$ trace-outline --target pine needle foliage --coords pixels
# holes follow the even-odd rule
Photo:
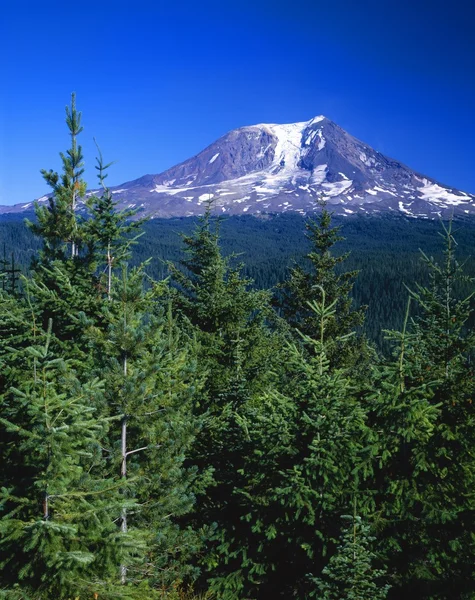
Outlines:
[[[85,360],[82,346],[80,342],[82,332],[76,317],[81,311],[96,319],[102,297],[96,270],[98,265],[93,240],[87,233],[87,213],[84,201],[86,184],[82,177],[84,173],[84,164],[81,146],[77,142],[77,138],[83,130],[81,123],[81,113],[77,111],[75,94],[72,94],[71,106],[66,108],[66,123],[71,139],[71,147],[64,153],[60,153],[63,168],[61,175],[51,170],[42,172],[44,178],[52,189],[52,193],[44,204],[35,203],[36,222],[27,222],[28,227],[42,240],[42,249],[32,262],[32,276],[26,283],[28,288],[27,293],[35,307],[36,315],[40,324],[44,329],[52,321],[56,339],[74,348],[81,361]]]
[[[104,410],[113,423],[108,442],[109,469],[121,476],[124,486],[122,491],[124,504],[120,514],[121,534],[134,531],[140,536],[147,550],[140,564],[124,563],[121,567],[123,583],[137,584],[144,580],[159,590],[192,573],[182,556],[188,556],[197,545],[196,537],[188,530],[179,528],[177,518],[190,511],[194,501],[192,485],[196,477],[196,468],[184,466],[185,457],[201,424],[191,411],[194,395],[200,391],[201,381],[197,373],[192,343],[179,330],[169,305],[165,306],[158,301],[164,293],[164,284],[153,284],[144,289],[144,266],[130,270],[124,265],[120,278],[112,278],[111,298],[103,305],[103,321],[108,325],[104,328],[96,328],[91,324],[88,332],[97,371],[104,383],[106,404]],[[128,498],[133,498],[138,504],[131,512],[127,509]]]
[[[209,205],[194,234],[183,238],[187,258],[181,263],[182,269],[169,265],[177,290],[173,297],[175,306],[195,329],[200,345],[200,363],[203,370],[208,373],[206,392],[208,399],[203,402],[209,406],[214,404],[222,410],[226,394],[233,395],[236,377],[241,377],[249,388],[260,385],[270,365],[272,340],[265,327],[266,319],[272,318],[269,292],[251,289],[252,281],[241,274],[242,264],[232,265],[236,257],[222,255],[219,243],[220,235],[219,220],[214,219]]]
[[[77,142],[77,138],[83,130],[81,123],[81,113],[77,111],[75,93],[71,97],[71,105],[66,108],[66,122],[71,140],[71,147],[64,153],[60,153],[63,170],[61,175],[52,170],[41,170],[43,177],[52,190],[52,194],[47,201],[47,205],[36,204],[35,210],[38,223],[28,223],[34,233],[43,239],[44,247],[40,255],[43,260],[65,259],[67,253],[73,258],[78,257],[82,241],[82,229],[75,212],[79,201],[83,198],[86,191],[86,184],[82,178],[84,167],[82,148]]]
[[[340,543],[328,564],[323,570],[321,577],[311,578],[316,589],[309,596],[321,600],[386,600],[390,587],[385,581],[386,575],[385,569],[375,568],[374,564],[377,558],[370,545],[376,540],[370,533],[370,528],[359,516],[353,517],[344,516],[341,518],[347,521],[343,529]]]
[[[429,271],[429,287],[418,286],[411,293],[411,300],[418,308],[417,315],[411,319],[407,316],[407,324],[402,333],[391,332],[390,336],[400,346],[395,360],[383,368],[383,376],[377,381],[374,398],[379,428],[384,431],[381,443],[381,459],[385,483],[379,482],[378,488],[388,490],[380,508],[387,525],[385,533],[389,551],[395,554],[394,565],[399,578],[400,592],[409,597],[446,598],[475,593],[473,574],[475,511],[473,492],[475,467],[473,448],[475,441],[475,417],[473,405],[475,390],[472,367],[475,335],[466,325],[473,313],[472,294],[460,300],[455,294],[455,288],[460,281],[466,281],[462,266],[458,264],[455,255],[456,244],[450,225],[443,229],[444,247],[444,262],[440,264],[423,254],[423,259]]]
[[[213,219],[209,205],[194,234],[184,239],[187,256],[180,269],[170,265],[176,288],[172,292],[172,300],[182,318],[182,325],[196,338],[198,367],[204,378],[203,388],[194,405],[195,414],[204,416],[204,425],[191,449],[189,460],[197,464],[202,474],[213,473],[213,484],[200,493],[191,520],[197,529],[211,528],[208,546],[215,546],[222,535],[226,536],[229,524],[235,522],[238,512],[234,490],[244,458],[244,434],[238,422],[238,415],[250,401],[269,387],[274,376],[273,368],[278,362],[280,343],[278,336],[268,327],[268,321],[273,318],[269,293],[252,289],[250,280],[241,275],[242,265],[233,266],[233,257],[223,257],[219,242],[219,221]],[[206,570],[212,563],[205,557]]]
[[[70,598],[100,587],[111,588],[116,575],[115,566],[122,556],[133,556],[137,549],[136,541],[119,539],[114,521],[119,505],[118,482],[103,477],[100,446],[107,423],[96,418],[96,407],[103,390],[100,380],[92,379],[86,384],[80,383],[66,361],[54,355],[51,349],[51,330],[39,334],[34,344],[24,349],[29,369],[17,378],[16,384],[0,396],[1,407],[0,428],[9,441],[5,457],[12,468],[5,475],[0,493],[0,559],[2,588],[10,589],[16,585],[27,593],[29,589],[45,597]],[[13,354],[20,352],[11,348]]]
[[[364,322],[365,307],[354,309],[351,294],[357,271],[343,272],[342,268],[350,253],[336,255],[333,247],[340,241],[344,239],[340,234],[341,227],[332,227],[332,215],[324,205],[317,218],[307,220],[306,225],[307,232],[306,236],[310,243],[310,250],[306,256],[306,262],[304,266],[297,265],[292,268],[288,280],[281,284],[278,301],[283,316],[294,331],[313,336],[319,331],[319,318],[312,309],[309,303],[321,301],[321,289],[325,292],[327,305],[332,304],[335,309],[326,326],[324,339],[331,340],[350,334],[354,336],[349,343],[333,345],[327,356],[332,365],[343,367],[362,363],[370,358],[370,352],[364,337],[357,331]]]
[[[332,317],[332,305],[325,307],[323,300],[311,308],[315,316],[320,314],[318,338],[304,337],[305,343],[314,349],[310,354],[295,344],[288,344],[284,357],[286,367],[280,389],[269,392],[240,414],[239,423],[247,440],[242,451],[245,460],[234,482],[236,515],[210,555],[215,575],[211,580],[212,588],[224,599],[288,597],[294,593],[303,598],[310,592],[307,574],[316,564],[321,570],[338,536],[338,519],[345,512],[357,482],[370,474],[372,452],[371,435],[366,426],[365,412],[358,402],[353,386],[343,370],[332,369],[326,354],[325,325]]]
[[[138,213],[135,209],[117,210],[117,202],[113,200],[113,196],[107,186],[105,181],[108,175],[107,170],[113,163],[105,164],[99,146],[98,153],[96,168],[99,182],[102,192],[101,196],[93,195],[88,198],[87,203],[89,218],[85,224],[85,235],[89,244],[94,250],[99,270],[105,265],[104,270],[106,274],[104,286],[109,299],[111,298],[112,278],[112,273],[114,269],[120,270],[130,257],[132,247],[143,233],[140,230],[145,220],[130,220]]]

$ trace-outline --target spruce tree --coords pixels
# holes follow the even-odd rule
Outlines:
[[[284,318],[294,330],[313,337],[319,329],[318,317],[308,303],[321,302],[323,288],[327,305],[335,303],[335,310],[325,329],[325,340],[332,340],[350,333],[355,336],[349,343],[333,345],[327,356],[331,364],[338,367],[360,364],[368,360],[370,355],[367,343],[361,333],[354,334],[363,323],[365,307],[353,308],[351,294],[357,271],[344,272],[342,268],[350,253],[338,255],[334,253],[334,246],[344,239],[340,234],[341,227],[332,227],[332,215],[324,205],[316,219],[308,219],[306,223],[307,237],[310,244],[310,250],[306,256],[305,266],[296,265],[291,269],[289,278],[280,287],[278,302]]]
[[[475,389],[471,366],[473,359],[475,335],[465,326],[472,312],[471,301],[473,294],[459,300],[456,293],[458,283],[467,281],[454,253],[456,245],[450,225],[443,232],[445,243],[443,264],[422,255],[429,269],[430,286],[418,286],[410,295],[418,311],[413,318],[407,317],[402,333],[391,332],[391,337],[398,342],[399,350],[393,362],[383,367],[382,375],[377,378],[377,391],[373,397],[377,428],[383,432],[381,442],[381,470],[378,476],[378,486],[383,492],[379,504],[388,551],[393,558],[392,565],[398,576],[399,592],[411,598],[446,598],[474,594],[473,561],[475,550],[473,536],[475,509],[473,493],[475,467],[473,452],[475,424],[472,400]]]
[[[267,322],[273,318],[269,293],[252,289],[250,280],[241,275],[241,265],[232,265],[233,257],[224,257],[220,248],[219,221],[213,219],[209,205],[194,234],[183,238],[187,255],[180,268],[170,265],[176,288],[171,290],[172,300],[181,317],[182,327],[196,337],[198,368],[204,375],[203,387],[194,404],[194,413],[204,417],[204,424],[189,454],[189,461],[198,465],[202,473],[213,472],[213,485],[198,495],[196,507],[191,520],[196,528],[213,527],[207,547],[219,546],[221,537],[227,535],[234,526],[238,512],[234,490],[240,477],[239,472],[242,467],[244,434],[238,422],[240,412],[269,386],[274,377],[273,368],[278,362],[280,350],[279,337],[269,329]],[[205,554],[206,566],[212,567]]]
[[[316,589],[309,596],[323,600],[386,600],[390,586],[384,582],[386,574],[384,569],[374,567],[374,563],[377,557],[370,546],[375,539],[370,533],[370,528],[359,516],[351,517],[343,516],[347,521],[343,529],[340,543],[328,564],[323,570],[321,576],[311,578]]]
[[[30,223],[31,230],[45,241],[42,253],[43,259],[64,259],[68,254],[73,259],[78,257],[81,245],[82,227],[77,218],[76,211],[80,199],[84,197],[86,185],[82,177],[84,170],[82,148],[77,142],[77,138],[83,130],[81,123],[81,113],[77,111],[75,93],[71,97],[71,106],[66,108],[66,122],[71,139],[71,147],[64,153],[60,153],[63,170],[61,175],[51,169],[41,171],[43,177],[52,190],[52,195],[45,206],[36,204],[36,211],[37,223]]]
[[[103,321],[107,326],[99,328],[90,323],[88,332],[96,370],[104,381],[105,413],[112,422],[108,444],[109,465],[123,480],[123,504],[120,514],[120,528],[123,536],[132,531],[143,538],[147,551],[146,559],[139,564],[123,562],[120,571],[122,584],[135,584],[146,580],[154,587],[167,588],[192,572],[185,560],[198,543],[191,531],[179,527],[177,519],[189,511],[193,504],[192,484],[196,477],[196,468],[184,466],[185,457],[199,427],[199,421],[192,415],[191,407],[194,396],[200,389],[200,376],[196,372],[192,343],[179,330],[171,313],[159,300],[163,293],[163,284],[151,283],[149,289],[144,288],[144,266],[129,271],[125,265],[120,278],[112,277],[111,298],[103,304]],[[138,504],[131,513],[127,508],[130,497]]]
[[[83,129],[81,125],[81,113],[77,111],[73,93],[70,107],[66,107],[66,122],[71,139],[71,147],[64,153],[60,153],[62,164],[62,173],[42,170],[43,176],[52,189],[52,193],[45,205],[35,204],[36,222],[27,222],[31,230],[41,238],[43,245],[38,256],[32,261],[32,277],[28,281],[28,295],[32,298],[38,318],[43,328],[52,320],[56,338],[75,350],[81,362],[85,361],[83,347],[80,343],[82,331],[77,320],[77,314],[81,311],[92,317],[97,315],[102,299],[98,278],[96,273],[97,263],[94,247],[86,236],[86,218],[77,214],[79,203],[85,196],[86,184],[82,177],[84,170],[83,156],[81,147],[77,142],[77,138]]]
[[[131,247],[143,233],[139,231],[144,220],[131,220],[136,214],[137,210],[129,209],[117,211],[117,202],[113,201],[113,196],[108,188],[105,181],[108,175],[106,171],[113,163],[104,164],[102,154],[98,146],[98,153],[96,169],[98,173],[98,180],[103,192],[100,196],[94,195],[90,196],[87,202],[90,217],[85,224],[85,235],[90,247],[94,248],[98,268],[100,273],[104,264],[107,278],[105,287],[108,299],[111,299],[112,273],[114,268],[119,271],[130,256]]]
[[[214,575],[211,582],[218,595],[226,599],[284,597],[296,596],[303,598],[312,590],[306,575],[314,568],[321,570],[326,562],[326,557],[338,535],[338,521],[351,500],[356,480],[361,481],[371,473],[372,445],[371,434],[366,425],[365,411],[359,404],[354,387],[344,371],[331,368],[326,352],[329,343],[325,336],[325,327],[332,322],[335,303],[326,306],[323,299],[311,307],[319,328],[317,337],[303,336],[305,345],[313,348],[312,352],[307,352],[300,346],[289,344],[284,356],[285,369],[278,390],[270,391],[240,412],[237,419],[244,436],[242,466],[235,476],[233,493],[235,514],[209,558],[214,567]],[[347,337],[335,341],[344,345]]]
[[[2,469],[2,488],[0,494],[0,546],[1,586],[9,598],[16,590],[25,597],[66,599],[96,593],[105,598],[117,598],[117,565],[124,560],[132,561],[141,548],[138,539],[119,537],[114,521],[122,501],[119,491],[119,480],[104,477],[101,445],[104,440],[108,422],[97,418],[97,410],[103,390],[100,380],[93,379],[82,385],[67,362],[54,353],[55,342],[50,328],[48,332],[37,331],[32,344],[22,349],[10,348],[10,352],[24,368],[12,376],[12,386],[1,394],[0,437],[7,441],[3,458],[9,467]]]
[[[176,307],[196,330],[201,349],[201,366],[208,374],[205,390],[207,397],[204,401],[206,406],[214,404],[221,410],[225,403],[226,395],[233,395],[235,388],[233,381],[239,372],[249,388],[257,389],[265,378],[272,359],[271,345],[277,343],[265,326],[265,320],[274,317],[270,307],[270,297],[269,292],[251,289],[252,280],[241,275],[242,264],[233,265],[235,256],[223,256],[220,246],[220,221],[213,218],[210,204],[192,236],[184,236],[186,259],[181,262],[181,269],[169,264],[177,290],[172,296]]]

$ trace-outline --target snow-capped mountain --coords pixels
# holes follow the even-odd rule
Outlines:
[[[385,156],[350,135],[336,124],[322,115],[308,121],[289,124],[262,124],[243,127],[229,132],[194,157],[157,175],[148,175],[110,189],[122,207],[134,207],[153,217],[189,216],[203,213],[206,202],[212,199],[215,211],[227,214],[252,214],[294,211],[304,214],[317,209],[322,199],[336,213],[345,215],[395,212],[415,217],[448,216],[452,214],[475,214],[475,196],[443,185],[431,178],[415,172],[399,162]],[[13,212],[32,208],[30,204],[0,208],[0,212]]]

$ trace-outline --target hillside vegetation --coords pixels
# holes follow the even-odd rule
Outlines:
[[[407,288],[414,282],[428,283],[420,250],[439,259],[442,255],[440,222],[390,216],[386,217],[333,217],[333,224],[340,227],[343,238],[333,250],[337,254],[350,253],[344,264],[345,269],[358,272],[351,294],[356,306],[367,305],[366,319],[363,327],[369,338],[381,351],[388,352],[390,346],[385,340],[382,330],[400,327],[404,317]],[[251,285],[260,289],[272,289],[287,278],[294,263],[301,263],[311,246],[305,235],[305,218],[294,214],[283,214],[265,217],[245,216],[227,217],[221,220],[219,245],[225,255],[235,254],[235,264],[242,263],[244,274],[252,280]],[[195,218],[177,218],[173,219],[154,219],[143,224],[143,236],[138,239],[129,263],[137,265],[151,258],[145,269],[155,280],[164,278],[169,274],[168,261],[179,263],[184,257],[183,235],[190,235],[199,221]],[[9,262],[13,251],[16,263],[26,272],[35,254],[41,248],[41,240],[33,235],[18,217],[0,222],[0,252],[4,251]],[[457,255],[468,275],[475,276],[475,255],[473,251],[475,235],[475,221],[456,219],[453,226],[457,242]],[[468,285],[462,284],[461,294],[468,292]]]

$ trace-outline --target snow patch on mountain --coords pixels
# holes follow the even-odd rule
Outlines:
[[[334,196],[339,196],[351,187],[353,183],[350,179],[337,182],[324,182],[321,186],[327,195],[331,197]]]
[[[327,174],[328,165],[327,164],[323,164],[318,166],[313,170],[312,175],[312,183],[313,185],[317,185],[321,184],[325,181]]]
[[[318,130],[317,134],[319,138],[319,141],[317,147],[318,151],[322,151],[326,144],[326,142],[325,138],[324,138],[321,130]]]
[[[326,118],[325,116],[321,115],[320,115],[313,118],[307,122],[307,126],[310,126],[317,123],[324,121]]]
[[[455,206],[468,202],[473,201],[473,196],[472,198],[468,195],[462,192],[456,194],[452,191],[426,179],[422,179],[424,186],[418,189],[421,198],[425,200],[429,200],[432,202],[448,204]]]

